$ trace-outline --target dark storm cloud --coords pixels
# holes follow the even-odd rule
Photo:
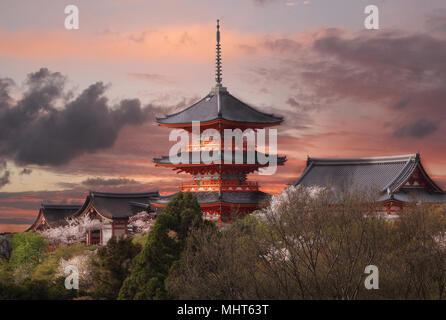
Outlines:
[[[328,35],[319,39],[314,42],[314,48],[317,52],[329,55],[337,58],[345,63],[349,63],[353,67],[360,67],[367,68],[368,72],[375,70],[382,73],[386,67],[391,71],[400,74],[405,73],[407,80],[423,80],[434,79],[435,76],[446,77],[446,41],[432,37],[426,34],[404,34],[396,32],[384,32],[375,36],[371,36],[362,34],[353,38],[344,38],[339,35]],[[388,79],[384,78],[381,80],[385,81]]]
[[[421,119],[427,114],[433,116],[438,120],[446,119],[446,110],[443,105],[446,98],[446,40],[425,34],[406,34],[399,32],[383,32],[373,36],[361,35],[351,38],[346,38],[341,35],[328,35],[315,41],[314,50],[327,58],[334,59],[334,61],[327,60],[315,65],[311,79],[319,79],[316,86],[318,94],[363,101],[374,101],[378,103],[383,100],[389,101],[388,108],[394,112],[403,113],[408,119],[408,124],[396,130],[394,136],[415,136],[424,137],[436,131],[439,123]]]
[[[433,133],[438,129],[439,123],[438,121],[432,121],[422,118],[411,123],[401,126],[394,131],[393,134],[395,137],[402,138],[408,137],[413,138],[422,138],[429,135]]]
[[[8,169],[7,171],[7,163],[4,159],[0,159],[0,188],[9,183],[10,182],[9,177],[10,177],[10,173]]]
[[[14,81],[8,78],[4,78],[6,79],[0,79],[0,110],[1,110],[8,107],[12,102],[12,98],[10,97],[9,92],[10,87],[14,85]]]
[[[101,81],[90,86],[77,96],[66,101],[68,95],[64,88],[66,78],[57,72],[50,72],[47,68],[42,68],[37,72],[29,74],[25,83],[27,89],[20,100],[16,102],[9,101],[0,111],[0,156],[13,159],[17,164],[61,165],[82,154],[94,152],[111,147],[116,140],[119,132],[126,125],[141,125],[153,111],[150,106],[142,107],[139,99],[128,99],[120,101],[117,105],[111,105],[105,95],[106,87]],[[0,97],[7,97],[11,84],[3,79],[0,83]]]
[[[393,137],[414,136],[421,138],[439,132],[442,121],[446,119],[446,38],[432,34],[397,31],[362,32],[351,34],[338,29],[329,28],[315,33],[313,43],[294,50],[276,51],[275,64],[263,65],[251,69],[254,78],[262,77],[284,85],[293,91],[293,95],[284,102],[295,110],[300,109],[309,119],[313,118],[313,111],[333,110],[338,107],[355,105],[359,108],[373,107],[385,111],[392,123],[402,123],[398,120],[402,118],[406,121],[399,127],[393,127],[390,132]],[[444,19],[437,16],[436,20],[439,24]],[[436,120],[421,120],[423,118]]]
[[[28,175],[32,173],[32,170],[27,168],[23,168],[19,174],[22,175]]]
[[[83,181],[82,184],[86,186],[92,186],[90,187],[101,186],[118,186],[125,185],[138,184],[139,182],[135,180],[131,179],[123,178],[115,178],[105,179],[97,177],[98,178],[90,178]]]
[[[4,171],[2,175],[0,177],[0,187],[2,187],[10,182],[9,177],[10,177],[10,173],[7,169],[6,171]]]

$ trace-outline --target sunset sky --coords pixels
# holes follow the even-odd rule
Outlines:
[[[221,20],[223,72],[223,83],[234,96],[261,110],[284,116],[286,121],[279,127],[279,153],[287,156],[288,162],[273,176],[249,176],[261,182],[263,192],[278,192],[300,176],[307,157],[360,157],[420,153],[423,164],[435,181],[446,189],[446,4],[444,0],[324,0],[224,0],[152,0],[70,0],[2,0],[0,4],[0,232],[24,230],[34,219],[42,202],[82,203],[88,190],[132,192],[159,189],[161,193],[175,192],[180,182],[188,180],[190,176],[154,166],[152,158],[169,153],[168,129],[156,126],[155,117],[183,109],[207,94],[214,85],[215,35],[216,18]],[[364,8],[371,3],[379,7],[380,30],[364,29]],[[64,8],[70,4],[79,6],[80,30],[66,30]]]

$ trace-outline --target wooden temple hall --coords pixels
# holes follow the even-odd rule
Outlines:
[[[421,164],[419,154],[401,156],[346,159],[330,159],[308,158],[306,168],[294,185],[315,186],[329,186],[340,187],[341,182],[350,181],[352,186],[376,186],[381,192],[378,200],[388,214],[396,214],[407,202],[412,201],[411,194],[415,194],[416,199],[427,202],[446,202],[446,194],[428,175]],[[171,163],[168,155],[152,159],[156,166],[163,167],[190,174],[192,179],[179,187],[181,191],[194,193],[202,209],[203,218],[220,224],[232,222],[235,218],[253,212],[270,196],[260,190],[257,182],[248,180],[247,176],[265,166],[258,161],[260,153],[256,149],[249,150],[247,145],[243,144],[243,163],[231,162],[181,164]],[[56,227],[66,224],[69,218],[88,216],[109,223],[100,230],[89,231],[86,244],[105,244],[111,236],[128,234],[127,225],[130,217],[142,211],[150,212],[155,217],[175,195],[161,195],[156,191],[136,193],[111,193],[90,191],[83,205],[42,204],[36,219],[29,230],[37,230]],[[262,112],[237,99],[222,84],[221,52],[219,24],[217,20],[216,71],[216,84],[205,97],[182,111],[157,119],[158,125],[168,128],[181,128],[191,133],[193,121],[200,121],[200,131],[211,128],[218,131],[223,138],[223,129],[251,129],[255,130],[280,125],[284,118]],[[189,144],[185,157],[192,158],[194,153],[216,145],[234,151],[237,145],[220,138],[220,141],[208,140],[201,140],[199,145]],[[254,151],[255,161],[246,162],[248,151]],[[286,161],[286,156],[277,156],[277,165],[283,165]],[[226,157],[228,152],[220,152]]]
[[[346,188],[353,190],[375,190],[379,193],[376,201],[381,211],[386,214],[395,216],[408,202],[442,203],[446,201],[446,194],[431,178],[421,164],[420,154],[414,154],[382,157],[330,159],[326,158],[314,158],[308,157],[306,167],[300,177],[294,184],[309,187],[315,186],[320,187],[329,187],[340,190]]]

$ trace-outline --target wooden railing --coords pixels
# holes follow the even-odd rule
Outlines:
[[[181,183],[181,189],[184,191],[216,191],[220,190],[227,191],[258,191],[259,187],[258,182],[247,181],[243,181],[241,184],[237,181],[225,181],[217,180],[219,181],[211,180],[207,181],[202,179],[199,184],[197,183]]]

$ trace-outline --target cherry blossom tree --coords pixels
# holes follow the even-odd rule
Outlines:
[[[76,218],[66,219],[67,224],[61,226],[40,231],[38,232],[41,234],[54,245],[64,244],[65,245],[77,243],[82,242],[86,240],[87,232],[93,230],[101,229],[105,225],[109,223],[100,220],[92,218],[88,216],[81,216],[83,217]]]
[[[127,227],[131,235],[132,234],[137,234],[144,233],[142,234],[149,232],[152,228],[155,222],[154,216],[145,211],[142,211],[137,214],[133,216],[130,217],[129,220]]]

